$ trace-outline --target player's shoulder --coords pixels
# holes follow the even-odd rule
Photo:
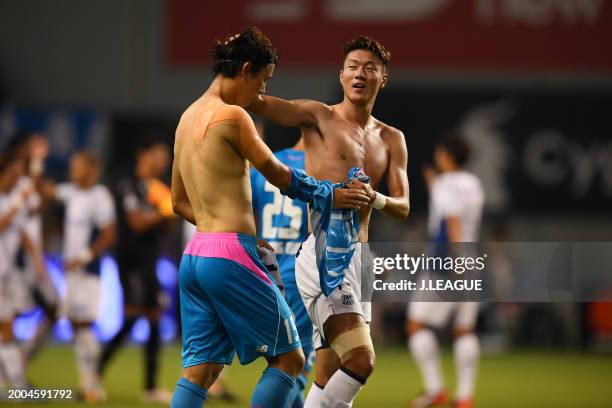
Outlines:
[[[475,190],[482,192],[483,188],[482,183],[479,177],[475,174],[471,172],[467,171],[462,171],[465,182],[470,184],[473,188]]]
[[[229,120],[234,119],[240,121],[246,120],[252,122],[252,118],[244,108],[238,105],[225,104],[217,110],[214,118],[213,116],[213,121],[220,120]]]
[[[374,117],[371,118],[374,120],[374,125],[379,132],[382,138],[387,140],[396,142],[400,141],[404,141],[404,135],[402,131]]]
[[[109,197],[111,196],[110,189],[109,191],[108,187],[102,184],[96,184],[92,189],[92,193],[98,196]]]
[[[396,128],[381,121],[377,121],[381,124],[380,125],[381,132],[391,138],[404,140],[404,133],[400,130]]]
[[[476,175],[469,171],[465,170],[458,170],[460,171],[455,171],[444,173],[437,177],[439,184],[444,187],[464,189],[464,188],[481,189],[481,184],[480,180]]]

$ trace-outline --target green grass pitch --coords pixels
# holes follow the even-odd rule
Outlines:
[[[484,355],[481,362],[476,397],[476,407],[514,408],[519,407],[544,407],[601,408],[612,407],[612,356],[604,354],[586,354],[558,351],[552,352],[520,351],[496,355]],[[414,364],[406,350],[398,349],[378,350],[376,370],[354,404],[356,408],[408,407],[408,401],[421,390],[421,382]],[[121,351],[110,365],[104,380],[109,399],[107,403],[97,406],[118,408],[146,406],[140,400],[143,377],[143,351],[134,347],[127,347]],[[29,377],[36,386],[43,388],[74,388],[76,383],[75,365],[71,348],[52,346],[44,349],[31,364],[28,370]],[[263,360],[248,366],[235,365],[230,368],[226,378],[229,387],[240,396],[240,404],[232,405],[212,400],[207,403],[207,407],[227,408],[248,406],[249,397],[264,366]],[[164,349],[161,367],[160,384],[172,391],[180,373],[180,350],[175,345]],[[443,356],[443,364],[447,382],[451,391],[454,383],[454,371],[452,357],[447,351]],[[21,407],[78,407],[87,405],[77,403],[46,402],[15,405]]]

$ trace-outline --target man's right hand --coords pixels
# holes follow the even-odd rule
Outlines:
[[[343,208],[357,210],[368,207],[370,200],[369,198],[363,189],[343,188],[336,188],[333,192],[333,208]]]

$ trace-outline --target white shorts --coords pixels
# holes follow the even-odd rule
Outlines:
[[[323,326],[330,316],[348,313],[356,313],[361,315],[368,324],[371,319],[371,302],[361,302],[362,264],[361,256],[362,252],[362,243],[357,243],[354,253],[342,284],[327,297],[321,291],[315,251],[315,236],[311,233],[304,243],[296,259],[296,282],[306,309],[313,324],[313,345],[315,349],[321,348],[324,344],[322,340]],[[374,273],[370,270],[363,273]]]
[[[72,271],[66,273],[67,294],[63,307],[62,314],[69,318],[70,320],[80,322],[91,322],[97,319],[99,310],[100,296],[100,281],[99,276],[81,271]]]
[[[4,274],[0,274],[0,322],[11,322],[15,317],[17,313],[17,309],[15,303],[14,293],[13,286],[13,273],[6,273]]]
[[[448,321],[452,313],[454,313],[454,327],[459,328],[471,328],[475,327],[479,308],[479,302],[409,302],[407,314],[410,321],[417,321],[435,328],[439,328],[445,325]]]

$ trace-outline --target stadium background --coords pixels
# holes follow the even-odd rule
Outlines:
[[[444,130],[458,129],[475,148],[470,168],[482,178],[488,199],[483,231],[485,241],[610,241],[612,237],[612,121],[612,4],[605,0],[234,0],[215,3],[193,0],[66,1],[0,0],[0,147],[18,130],[42,130],[50,140],[49,175],[63,180],[69,154],[81,147],[101,153],[106,165],[104,181],[109,184],[132,169],[136,140],[155,134],[170,142],[181,111],[206,88],[210,80],[207,51],[214,41],[256,23],[280,50],[281,61],[267,90],[271,95],[335,102],[342,95],[337,78],[343,42],[355,34],[366,34],[381,40],[392,52],[390,83],[377,99],[374,115],[405,132],[408,147],[412,213],[406,225],[375,217],[372,224],[373,240],[424,241],[427,199],[420,168],[431,160],[432,145]],[[477,401],[480,406],[612,406],[612,391],[604,385],[612,380],[612,307],[605,303],[485,304],[478,324],[484,351]],[[420,382],[403,342],[403,304],[384,304],[376,306],[375,342],[381,351],[381,366],[357,406],[400,406],[420,390]],[[42,385],[74,386],[70,351],[61,345],[71,336],[66,322],[56,326],[54,342],[29,369],[30,377]],[[111,407],[136,399],[140,366],[133,350],[120,355],[107,378]],[[105,269],[104,319],[100,319],[99,334],[105,340],[119,327],[121,302],[113,262],[110,258]],[[167,345],[163,376],[169,389],[179,374],[175,310],[169,309],[161,326]],[[179,228],[168,236],[167,257],[159,262],[158,276],[170,295],[176,292],[176,260],[181,249]],[[62,275],[57,258],[60,242],[53,213],[47,222],[47,250],[51,272],[61,287]],[[266,124],[266,138],[274,150],[293,144],[299,132]],[[252,368],[234,368],[229,376],[230,386],[244,390],[245,399],[256,376]],[[26,338],[38,313],[34,312],[16,323],[17,334]],[[145,321],[134,329],[133,341],[141,341],[148,335]]]

